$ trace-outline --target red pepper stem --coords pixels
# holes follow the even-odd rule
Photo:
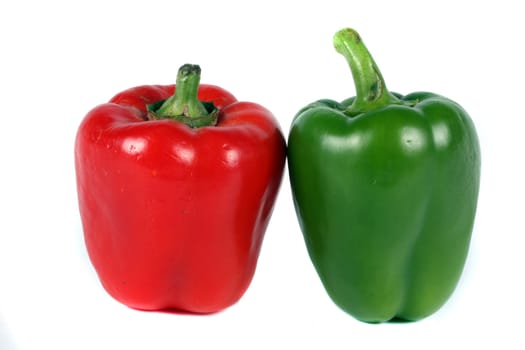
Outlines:
[[[199,85],[201,74],[201,70],[199,66],[194,64],[186,64],[179,68],[177,75],[177,82],[175,86],[175,94],[164,101],[159,101],[152,104],[148,105],[148,117],[150,120],[167,119],[171,119],[185,124],[191,128],[199,128],[203,126],[212,126],[217,125],[219,112],[212,102],[206,101],[200,101],[198,97],[199,89]]]
[[[201,70],[198,65],[184,64],[179,70],[177,76],[175,94],[164,102],[160,108],[156,111],[157,117],[176,116],[183,115],[187,117],[200,117],[208,114],[208,113],[202,103],[198,100],[197,96],[200,79]]]
[[[367,48],[364,44],[359,34],[354,29],[346,28],[337,32],[333,39],[335,49],[345,57],[350,67],[353,76],[356,92],[356,97],[352,105],[347,108],[346,114],[351,115],[355,115],[393,103],[403,103],[388,91],[380,71]]]

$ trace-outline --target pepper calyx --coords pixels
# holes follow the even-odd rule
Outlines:
[[[170,119],[181,122],[192,128],[196,128],[204,126],[213,126],[217,124],[219,111],[212,102],[200,101],[198,98],[198,92],[201,70],[198,65],[186,64],[179,68],[176,82],[174,95],[166,99],[147,105],[148,119],[153,120]]]

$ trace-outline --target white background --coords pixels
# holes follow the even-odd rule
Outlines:
[[[525,314],[524,172],[523,167],[524,128],[523,89],[525,55],[521,47],[525,30],[518,1],[337,1],[154,1],[2,1],[0,16],[0,349],[268,349],[272,348],[375,349],[417,349],[472,348],[482,345],[504,349],[524,349],[523,318]],[[404,93],[425,89],[445,95],[462,104],[476,124],[482,147],[482,181],[477,215],[469,257],[460,284],[450,301],[435,315],[416,323],[371,325],[359,322],[338,309],[326,295],[308,258],[293,208],[286,172],[252,284],[239,303],[211,317],[149,313],[131,310],[111,299],[100,285],[84,249],[76,199],[72,147],[77,126],[88,110],[122,90],[139,84],[173,84],[178,66],[193,62],[202,65],[202,82],[221,85],[242,100],[258,102],[274,112],[286,136],[294,113],[306,104],[320,98],[344,99],[354,94],[352,78],[345,61],[332,47],[332,35],[347,25],[357,29],[372,52],[391,90]]]

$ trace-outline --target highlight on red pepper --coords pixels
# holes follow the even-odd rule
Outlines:
[[[177,310],[198,313],[207,313],[219,311],[237,302],[245,292],[253,277],[264,236],[281,182],[285,160],[285,141],[277,121],[269,110],[255,103],[237,101],[231,93],[217,86],[200,84],[200,68],[196,65],[185,65],[180,68],[175,85],[151,85],[134,87],[117,94],[107,103],[97,106],[86,115],[78,128],[75,144],[75,163],[79,208],[87,252],[103,286],[112,297],[131,308],[146,310]]]
[[[298,112],[292,123],[288,140],[288,164],[294,204],[309,255],[324,287],[336,305],[359,320],[370,322],[381,322],[399,319],[414,321],[429,316],[440,308],[454,291],[462,272],[467,255],[476,211],[480,179],[481,154],[475,127],[468,113],[454,101],[433,93],[418,92],[403,96],[389,91],[379,69],[357,32],[351,29],[343,29],[334,35],[334,48],[348,60],[355,84],[356,95],[341,102],[325,99],[312,103]]]

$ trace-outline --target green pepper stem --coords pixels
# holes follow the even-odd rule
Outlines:
[[[179,68],[176,81],[176,86],[174,95],[165,100],[158,106],[152,105],[153,119],[173,119],[184,123],[193,128],[204,126],[216,125],[217,120],[217,115],[218,111],[213,107],[211,110],[207,109],[206,105],[198,99],[198,91],[199,87],[201,70],[198,65],[186,64]]]
[[[337,32],[334,36],[333,41],[336,51],[344,56],[350,67],[354,81],[356,92],[356,97],[345,113],[352,116],[368,111],[379,108],[388,104],[402,102],[388,91],[380,71],[367,48],[364,44],[359,34],[354,29],[346,28]]]

